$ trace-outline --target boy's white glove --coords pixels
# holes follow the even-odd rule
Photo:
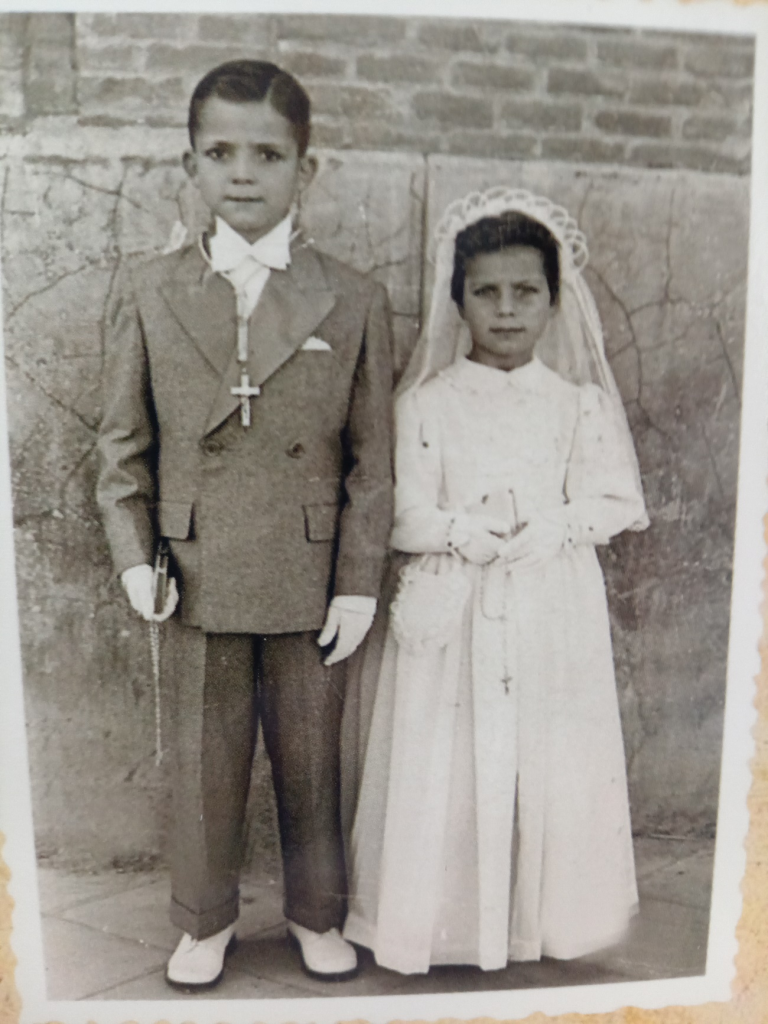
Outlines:
[[[455,518],[450,528],[448,540],[449,547],[459,552],[466,560],[479,565],[487,564],[496,558],[503,543],[503,538],[509,535],[511,525],[501,518],[477,514],[461,514]]]
[[[562,550],[566,542],[567,532],[566,525],[543,518],[537,518],[524,525],[516,535],[501,545],[498,554],[499,560],[511,566],[529,567],[548,561]]]
[[[165,605],[161,613],[154,614],[153,569],[149,564],[140,564],[125,570],[121,575],[120,579],[132,607],[139,615],[147,621],[162,622],[169,618],[176,608],[179,598],[176,582],[174,578],[169,579]]]
[[[335,646],[324,662],[325,666],[330,666],[347,658],[359,647],[373,623],[377,602],[375,598],[358,595],[336,596],[329,606],[325,622],[316,643],[323,648],[336,639]]]

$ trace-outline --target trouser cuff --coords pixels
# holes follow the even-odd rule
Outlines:
[[[346,916],[345,900],[336,899],[320,907],[304,901],[290,900],[286,898],[284,902],[284,913],[286,918],[294,923],[317,933],[321,934],[335,927],[341,930]]]
[[[239,897],[236,895],[225,903],[215,908],[198,913],[184,906],[172,897],[170,908],[170,919],[172,923],[195,939],[201,940],[216,934],[235,922],[239,915]]]

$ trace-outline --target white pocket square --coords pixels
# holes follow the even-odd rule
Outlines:
[[[331,346],[323,340],[315,336],[311,336],[307,340],[301,347],[301,351],[332,351]]]

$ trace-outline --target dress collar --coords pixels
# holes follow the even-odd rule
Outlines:
[[[463,357],[456,361],[448,371],[457,385],[473,391],[491,393],[511,388],[535,392],[542,392],[551,386],[553,377],[560,382],[561,378],[534,356],[528,363],[514,370],[506,371],[485,365]]]
[[[209,256],[205,251],[205,246],[200,246],[214,271],[220,273],[234,270],[250,257],[263,266],[276,270],[285,270],[290,264],[290,242],[292,231],[292,223],[290,213],[266,234],[251,244],[219,217],[215,217],[215,234],[208,237]]]

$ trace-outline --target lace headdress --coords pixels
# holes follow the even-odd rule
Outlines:
[[[436,228],[433,242],[434,280],[428,317],[398,388],[398,395],[417,387],[470,352],[471,346],[469,331],[450,295],[456,237],[464,228],[486,217],[497,217],[509,212],[520,213],[542,224],[557,242],[560,268],[560,292],[557,305],[545,331],[535,347],[535,356],[567,380],[578,385],[591,383],[600,387],[608,398],[615,430],[632,468],[640,491],[640,477],[634,446],[619,392],[605,354],[601,322],[593,296],[582,275],[589,256],[586,238],[568,212],[548,199],[523,189],[498,186],[483,192],[473,192],[449,205]],[[646,517],[632,528],[643,529],[649,524]]]

